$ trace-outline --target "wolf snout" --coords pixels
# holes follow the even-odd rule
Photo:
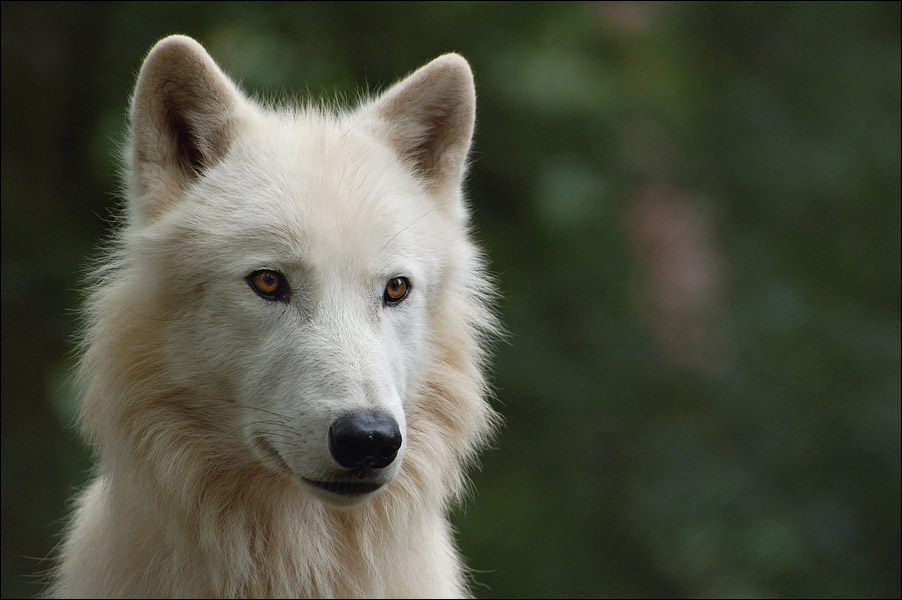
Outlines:
[[[333,422],[329,430],[329,447],[331,455],[340,466],[350,469],[381,469],[390,465],[395,459],[402,444],[402,436],[397,421],[387,413],[375,411],[358,411],[343,415]]]

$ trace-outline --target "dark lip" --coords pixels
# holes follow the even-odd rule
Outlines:
[[[383,487],[384,483],[365,481],[338,480],[328,481],[313,480],[305,477],[300,477],[304,482],[314,487],[337,495],[349,497],[364,496],[372,493]],[[285,473],[292,473],[290,468],[275,448],[262,436],[256,436],[255,441],[261,451],[275,463],[273,466]],[[355,474],[361,478],[365,477],[365,470]]]
[[[381,488],[384,484],[380,483],[370,482],[334,481],[319,481],[302,478],[304,482],[319,489],[343,496],[357,496],[369,494],[374,492]]]

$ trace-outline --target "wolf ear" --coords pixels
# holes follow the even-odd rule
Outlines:
[[[389,89],[371,105],[364,109],[364,115],[376,115],[377,130],[403,161],[419,175],[430,191],[440,193],[448,190],[448,186],[459,187],[466,164],[466,158],[472,137],[475,118],[475,91],[471,69],[463,57],[453,53],[438,57]]]
[[[129,152],[127,159],[130,175],[129,185],[133,188],[130,216],[143,220],[152,220],[164,213],[173,200],[205,170],[216,163],[227,153],[239,121],[249,105],[235,86],[219,68],[200,44],[186,36],[175,35],[163,39],[150,51],[140,71],[130,111],[131,130]]]

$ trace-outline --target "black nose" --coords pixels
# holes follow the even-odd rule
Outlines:
[[[360,411],[344,415],[335,420],[329,430],[329,449],[333,457],[342,467],[358,469],[378,469],[385,468],[393,462],[402,443],[402,437],[397,422],[389,414],[372,411]]]

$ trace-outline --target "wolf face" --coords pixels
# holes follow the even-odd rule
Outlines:
[[[466,266],[474,261],[472,246],[458,242],[467,236],[460,188],[474,121],[474,92],[469,66],[456,54],[440,57],[353,113],[329,116],[314,107],[301,111],[271,111],[244,97],[195,41],[175,35],[157,45],[143,65],[132,107],[132,134],[129,158],[129,256],[140,256],[146,273],[140,293],[167,309],[157,335],[168,384],[186,391],[183,402],[213,422],[223,455],[246,456],[291,479],[332,506],[348,506],[362,502],[398,476],[408,445],[408,415],[425,382],[426,363],[436,361],[432,340],[437,311],[449,310],[448,292],[466,293]]]
[[[161,40],[144,60],[132,102],[126,166],[126,214],[94,271],[86,303],[79,376],[83,395],[78,424],[97,454],[96,477],[78,497],[49,594],[55,597],[465,597],[469,591],[446,511],[465,491],[466,467],[491,436],[499,418],[487,402],[486,345],[498,328],[491,310],[491,283],[469,231],[461,187],[473,127],[475,98],[471,70],[459,55],[443,55],[355,110],[337,114],[315,106],[292,109],[263,106],[244,96],[197,43],[180,35]]]

